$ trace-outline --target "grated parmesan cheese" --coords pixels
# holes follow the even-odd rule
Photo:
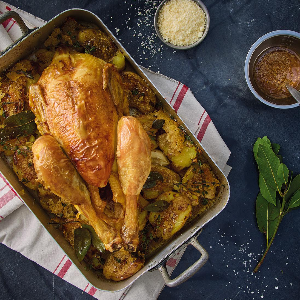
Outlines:
[[[168,0],[163,6],[158,16],[158,27],[161,34],[164,40],[175,45],[180,46],[185,46],[190,45],[198,41],[202,37],[205,30],[206,22],[206,16],[203,10],[195,1],[191,0]]]

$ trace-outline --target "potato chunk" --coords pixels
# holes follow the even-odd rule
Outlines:
[[[37,190],[39,186],[39,184],[37,180],[37,176],[34,168],[33,159],[33,154],[31,150],[32,149],[23,148],[19,148],[15,153],[13,159],[13,169],[17,175],[19,179],[24,185],[33,190]]]
[[[144,258],[137,256],[137,254],[131,253],[123,248],[115,252],[110,253],[104,265],[103,272],[104,276],[108,279],[111,279],[115,281],[120,281],[130,277],[143,267],[144,262]]]
[[[104,61],[108,62],[116,55],[117,49],[116,45],[113,42],[105,33],[98,29],[91,28],[89,29],[85,29],[81,30],[78,34],[78,40],[80,43],[85,49],[85,51],[95,56],[104,60]]]
[[[169,207],[165,210],[161,212],[150,212],[149,219],[150,223],[154,226],[154,233],[156,237],[166,240],[170,238],[183,227],[190,216],[191,215],[192,207],[188,198],[182,194],[174,192],[167,192],[159,196],[158,200],[164,200],[170,203]]]
[[[179,191],[185,194],[191,199],[193,205],[199,205],[199,198],[206,199],[212,199],[216,196],[217,190],[220,184],[218,180],[210,168],[209,165],[204,163],[200,165],[200,166],[196,164],[190,167],[185,174],[182,180],[182,185],[181,183]]]
[[[170,159],[177,170],[179,171],[191,165],[194,158],[196,157],[197,153],[196,147],[188,141],[185,138],[183,131],[179,127],[178,123],[170,118],[165,112],[159,111],[156,115],[157,119],[162,119],[165,121],[163,127],[162,127],[165,133],[158,135],[158,145],[165,155]]]
[[[137,74],[132,72],[123,72],[122,76],[123,78],[123,83],[125,94],[125,96],[128,100],[129,106],[137,109],[143,113],[148,113],[153,112],[156,102],[156,97],[154,93],[147,84],[145,80]]]
[[[164,192],[171,191],[173,188],[175,184],[180,183],[181,179],[179,175],[173,171],[165,167],[157,165],[152,165],[151,170],[151,172],[155,172],[159,173],[162,177],[164,181],[157,180],[155,186],[151,188],[145,189],[143,189],[143,194],[146,199],[154,199]]]

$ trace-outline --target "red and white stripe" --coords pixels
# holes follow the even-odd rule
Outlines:
[[[95,287],[88,283],[84,289],[85,292],[92,296],[94,296],[97,291],[97,289]]]
[[[23,204],[22,200],[20,199],[13,189],[8,183],[1,173],[0,174],[0,221],[12,212],[21,205]]]
[[[66,274],[72,265],[72,263],[70,259],[65,255],[64,255],[55,269],[53,273],[59,277],[62,278],[64,278]]]
[[[176,114],[183,101],[185,96],[186,96],[187,91],[189,90],[187,86],[179,82],[176,88],[170,101],[170,103],[176,112]]]
[[[199,141],[201,142],[211,121],[211,119],[210,117],[205,110],[204,110],[198,122],[198,127],[195,133],[196,136]]]

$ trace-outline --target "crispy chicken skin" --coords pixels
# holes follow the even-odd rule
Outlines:
[[[125,243],[131,251],[135,251],[138,245],[139,240],[138,235],[138,197],[149,174],[151,169],[151,142],[146,132],[140,123],[136,118],[129,116],[120,118],[118,123],[117,138],[117,160],[119,176],[123,192],[124,192],[126,201],[125,208],[125,214],[124,223],[122,229],[122,236]]]
[[[103,242],[107,250],[113,251],[121,246],[121,238],[116,230],[97,217],[95,210],[92,205],[89,192],[84,182],[76,170],[72,163],[65,154],[55,138],[49,135],[43,135],[36,140],[32,147],[33,155],[33,161],[38,179],[46,188],[51,190],[55,194],[63,199],[67,203],[75,205],[79,212],[83,214],[87,218],[99,237]]]
[[[50,133],[61,145],[73,163],[80,174],[87,183],[99,187],[104,187],[107,183],[111,170],[114,159],[116,129],[118,118],[116,110],[110,92],[103,88],[103,69],[106,63],[100,59],[88,54],[78,53],[71,53],[64,50],[59,50],[55,55],[49,67],[45,69],[37,84],[31,86],[29,98],[30,107],[36,116],[36,122],[39,128],[42,133]]]

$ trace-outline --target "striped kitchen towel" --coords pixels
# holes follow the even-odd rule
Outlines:
[[[86,280],[48,233],[15,193],[4,177],[0,173],[0,242],[40,265],[54,274],[72,284],[87,293],[98,299],[116,300],[119,299],[142,299],[149,300],[156,299],[164,286],[164,282],[159,271],[147,272],[132,284],[130,288],[116,292],[108,292],[96,289]],[[227,164],[230,155],[230,151],[219,134],[211,119],[205,110],[196,99],[189,88],[182,83],[159,74],[155,73],[143,68],[145,73],[165,98],[176,111],[181,118],[202,144],[206,150],[218,165],[225,175],[229,174],[230,168]],[[6,3],[0,0],[0,14],[8,10],[16,10],[20,14],[27,26],[31,28],[41,26],[44,21],[13,7]],[[0,30],[0,41],[19,38],[20,37],[7,34],[17,25],[13,20],[8,20],[5,25],[4,30]],[[171,274],[186,249],[182,247],[175,252],[169,259],[166,264],[169,272]],[[4,45],[2,51],[8,46]]]

